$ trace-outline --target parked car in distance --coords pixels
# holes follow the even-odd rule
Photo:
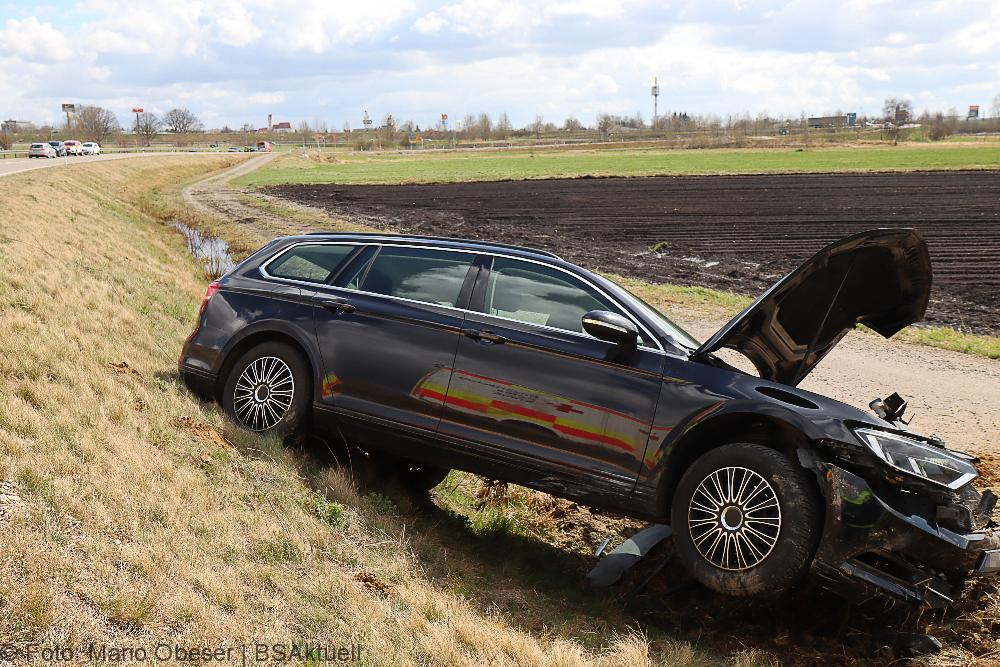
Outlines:
[[[58,156],[56,149],[49,144],[40,142],[38,143],[32,143],[29,148],[28,155],[29,158],[54,158]]]
[[[227,152],[243,152],[241,148],[236,146],[230,146],[227,150]]]
[[[48,144],[55,149],[57,156],[66,156],[67,152],[65,144],[61,141],[49,141]]]
[[[92,142],[86,142],[82,144],[81,150],[83,155],[101,155],[101,148],[98,143]]]
[[[68,140],[64,142],[67,155],[82,155],[82,145],[80,141],[74,140]]]
[[[488,242],[403,235],[323,233],[274,239],[208,288],[193,332],[183,346],[178,369],[190,389],[219,401],[235,423],[258,433],[290,434],[308,429],[348,442],[410,488],[427,490],[454,467],[638,518],[671,523],[677,559],[700,583],[716,591],[737,596],[783,593],[810,576],[820,585],[850,598],[867,599],[877,594],[936,608],[948,605],[969,576],[1000,572],[1000,536],[992,517],[997,495],[973,486],[979,475],[972,456],[946,448],[942,438],[912,433],[903,417],[907,403],[896,394],[872,401],[870,413],[796,386],[859,323],[886,337],[923,318],[931,290],[931,264],[925,240],[911,229],[865,231],[832,244],[782,279],[703,344],[620,285],[544,251]],[[757,375],[739,370],[717,354],[726,347],[748,358]]]

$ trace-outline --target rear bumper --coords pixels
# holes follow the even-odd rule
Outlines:
[[[216,396],[217,383],[217,379],[215,375],[182,364],[179,365],[179,372],[181,377],[188,389],[204,398],[214,400]]]
[[[828,503],[824,531],[812,569],[814,580],[821,586],[851,598],[866,599],[876,595],[885,595],[914,604],[940,608],[952,603],[957,590],[966,579],[978,575],[993,575],[1000,571],[1000,533],[994,529],[963,533],[953,531],[918,516],[909,516],[896,510],[878,496],[862,478],[832,464],[823,462],[821,478]]]

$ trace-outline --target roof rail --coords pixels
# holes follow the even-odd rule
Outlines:
[[[363,232],[327,232],[317,231],[307,233],[306,236],[321,236],[366,237],[390,238],[395,237],[406,239],[421,239],[433,241],[444,241],[460,243],[467,243],[533,253],[557,259],[561,259],[558,255],[552,252],[535,248],[476,239],[466,239],[453,237],[412,234],[398,234]]]

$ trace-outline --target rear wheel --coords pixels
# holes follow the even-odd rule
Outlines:
[[[242,355],[230,369],[223,392],[223,407],[231,418],[246,429],[261,433],[276,433],[280,435],[290,435],[301,431],[306,419],[310,402],[311,378],[308,362],[298,350],[289,344],[280,342],[269,342],[257,346]]]
[[[671,517],[678,557],[696,579],[715,591],[733,596],[772,595],[783,593],[799,582],[808,569],[820,536],[822,515],[819,497],[806,471],[782,452],[758,444],[734,443],[711,450],[695,461],[681,478],[672,502]]]

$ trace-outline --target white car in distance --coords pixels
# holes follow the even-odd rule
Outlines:
[[[28,158],[57,158],[57,152],[54,147],[47,143],[41,142],[31,143],[28,153]]]
[[[87,142],[82,144],[81,151],[81,155],[101,155],[101,147],[97,143],[93,142]]]

